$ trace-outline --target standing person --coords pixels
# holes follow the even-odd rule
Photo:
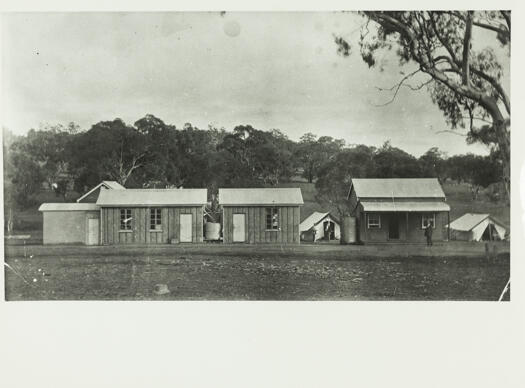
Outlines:
[[[431,246],[433,245],[432,240],[432,235],[433,231],[432,222],[430,221],[428,221],[424,234],[426,238],[427,246]]]

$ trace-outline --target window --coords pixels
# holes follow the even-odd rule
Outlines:
[[[151,208],[150,211],[150,230],[161,230],[162,227],[161,210],[160,208]]]
[[[120,230],[124,230],[125,231],[130,230],[132,229],[131,220],[132,222],[131,209],[120,209]]]
[[[368,214],[368,221],[367,225],[369,229],[372,228],[381,228],[381,219],[379,214],[378,214],[370,213],[372,214]]]
[[[266,229],[269,230],[280,230],[279,219],[279,213],[278,208],[266,208]]]
[[[429,223],[430,223],[431,227],[435,229],[436,225],[435,218],[435,214],[433,213],[428,213],[426,214],[422,214],[422,229],[426,228]]]

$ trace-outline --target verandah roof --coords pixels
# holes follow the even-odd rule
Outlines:
[[[361,205],[364,211],[373,212],[441,212],[450,211],[450,207],[447,203],[438,201],[434,202],[418,202],[412,201],[394,202],[396,201],[388,202],[372,202],[362,201]]]

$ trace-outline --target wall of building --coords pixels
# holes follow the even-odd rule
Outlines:
[[[300,234],[299,230],[300,218],[300,206],[288,206],[278,207],[279,211],[280,230],[276,231],[272,231],[266,230],[266,206],[253,206],[251,207],[223,207],[223,242],[228,243],[233,243],[233,214],[245,214],[245,243],[277,243],[296,244],[300,243]]]
[[[131,208],[133,220],[131,222],[131,231],[120,231],[120,208],[102,208],[101,213],[101,238],[102,244],[163,244],[180,242],[180,214],[192,214],[192,242],[195,243],[203,242],[203,206],[199,207],[167,207],[161,208],[161,215],[162,223],[161,230],[150,231],[150,209],[145,207]]]
[[[87,218],[99,218],[99,211],[47,211],[43,213],[43,244],[85,244],[87,240]]]
[[[421,222],[422,213],[412,212],[408,212],[408,229],[407,226],[407,213],[403,212],[395,213],[397,215],[399,232],[399,239],[393,240],[389,240],[389,223],[391,218],[395,216],[394,213],[380,213],[381,217],[381,228],[368,228],[365,212],[359,213],[358,225],[359,239],[363,242],[386,242],[391,241],[426,242]],[[447,239],[446,230],[444,226],[448,223],[447,212],[439,212],[435,214],[436,224],[433,230],[433,241],[442,241]]]

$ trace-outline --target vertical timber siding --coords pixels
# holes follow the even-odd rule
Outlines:
[[[160,230],[150,231],[150,208],[146,207],[139,207],[131,208],[133,220],[131,221],[132,227],[130,231],[120,231],[120,208],[116,207],[105,207],[101,209],[101,243],[105,245],[130,244],[167,244],[172,242],[179,243],[180,237],[180,214],[192,214],[192,243],[198,243],[203,242],[203,206],[199,207],[161,207],[162,226]]]
[[[272,231],[266,230],[266,206],[253,206],[243,207],[223,206],[223,242],[228,243],[233,243],[233,214],[245,214],[245,239],[246,243],[252,243],[297,244],[300,242],[299,234],[300,210],[300,206],[276,206],[279,212],[280,230],[276,231]]]

